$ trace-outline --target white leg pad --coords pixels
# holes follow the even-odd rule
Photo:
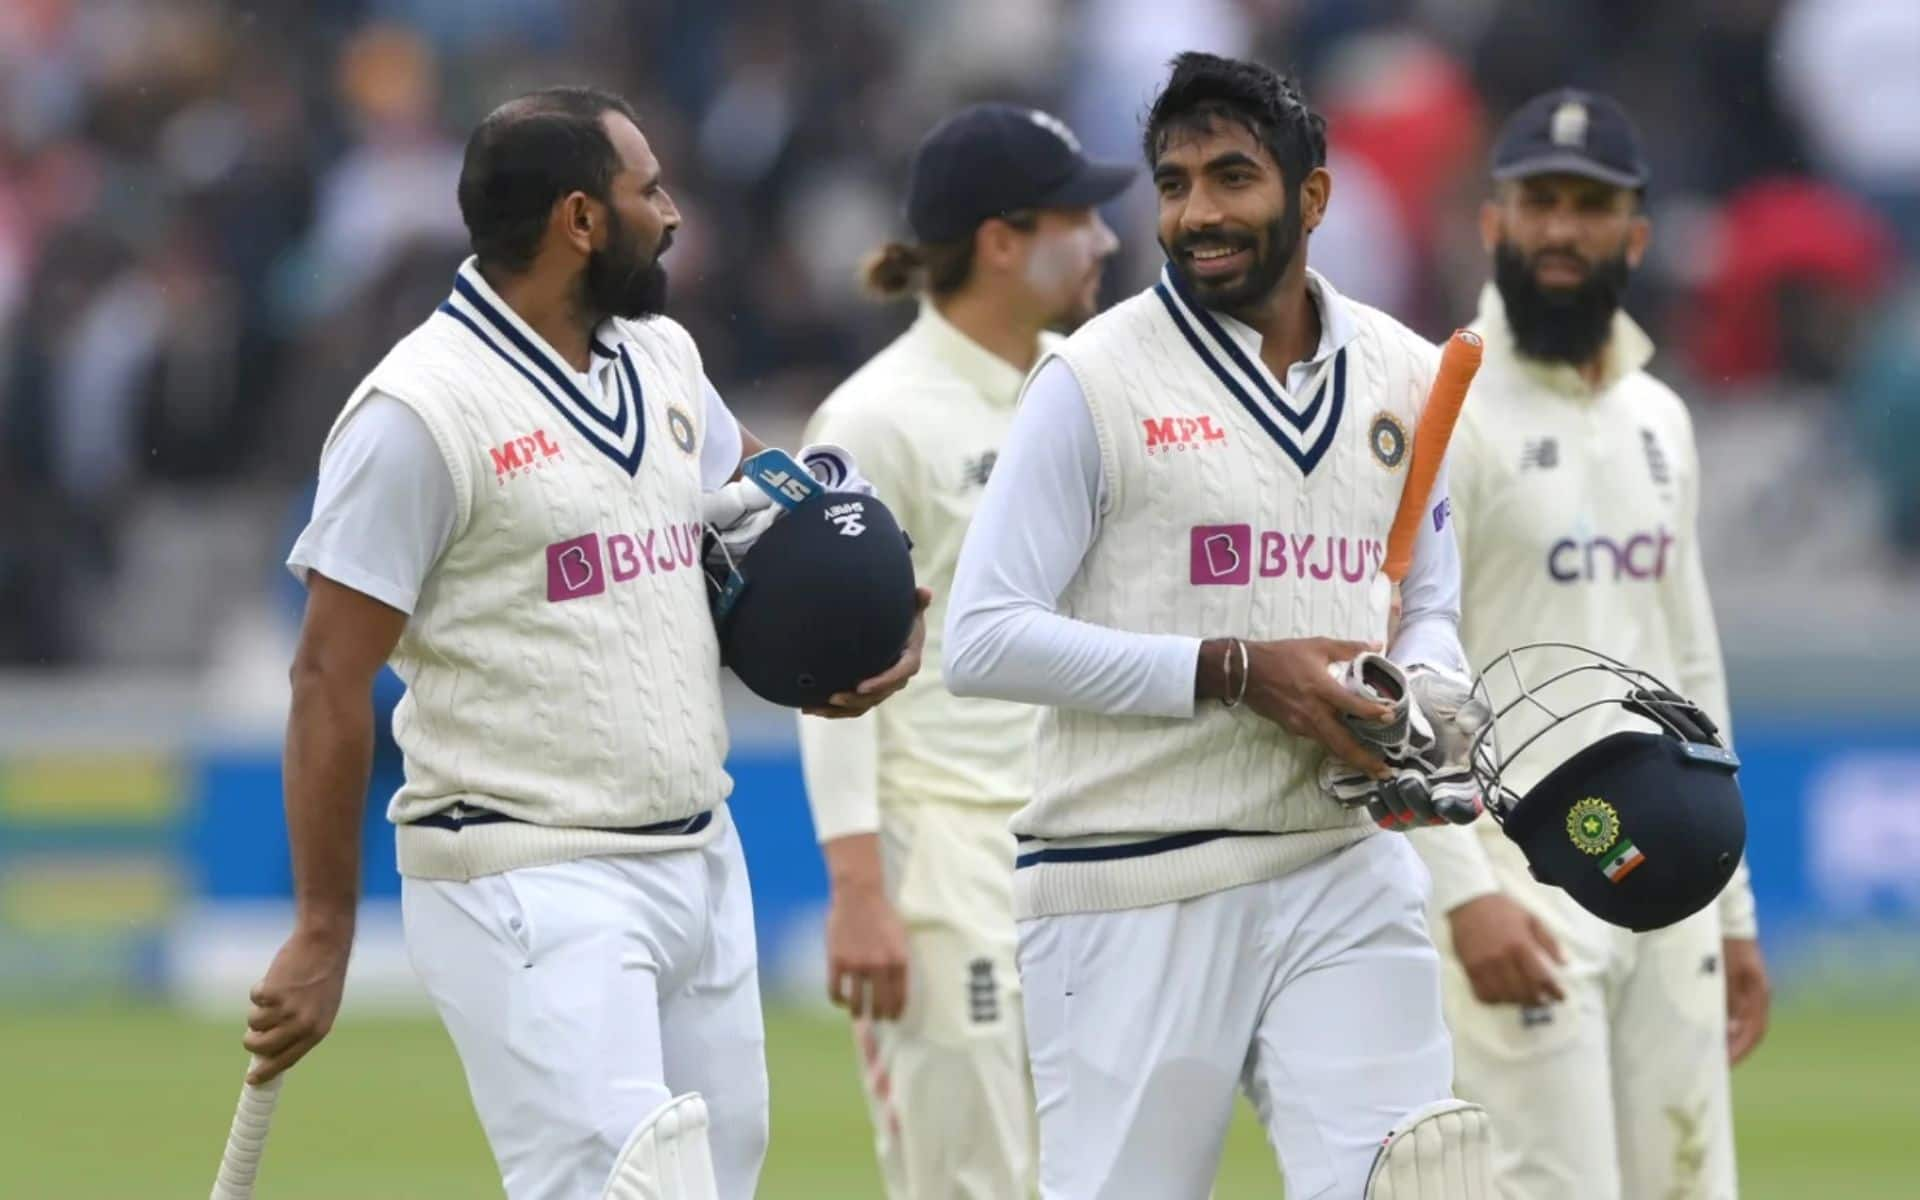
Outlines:
[[[1426,1105],[1403,1118],[1383,1142],[1371,1169],[1365,1194],[1366,1200],[1495,1200],[1492,1166],[1490,1122],[1483,1107],[1452,1099]]]
[[[608,1180],[603,1200],[719,1200],[715,1171],[708,1142],[709,1117],[704,1101],[696,1092],[677,1096],[650,1115],[629,1137]]]

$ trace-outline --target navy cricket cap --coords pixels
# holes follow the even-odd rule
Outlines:
[[[1620,187],[1638,189],[1646,186],[1650,173],[1636,128],[1624,110],[1608,96],[1567,87],[1537,96],[1524,103],[1502,126],[1493,151],[1492,178],[1506,180],[1556,173],[1576,175]]]
[[[1019,210],[1084,208],[1102,204],[1123,192],[1138,172],[1132,165],[1094,163],[1084,156],[1077,138],[1061,120],[1038,110],[1001,102],[970,105],[940,123],[920,142],[913,159],[908,190],[907,221],[914,237],[923,244],[949,242],[970,236],[982,221]]]
[[[775,704],[796,708],[816,706],[895,665],[907,645],[917,612],[914,570],[907,538],[886,506],[874,496],[828,491],[811,496],[766,528],[735,568],[741,579],[738,594],[717,624],[723,661],[755,694]]]

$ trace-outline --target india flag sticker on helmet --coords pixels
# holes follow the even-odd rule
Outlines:
[[[1646,861],[1644,854],[1628,839],[1623,838],[1600,860],[1599,867],[1610,881],[1617,884]]]

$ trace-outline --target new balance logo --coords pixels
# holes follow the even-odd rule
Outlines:
[[[1558,460],[1557,440],[1551,436],[1537,439],[1531,439],[1524,443],[1520,466],[1521,471],[1531,469],[1551,469],[1557,466]]]
[[[975,486],[984,487],[988,482],[993,469],[997,462],[997,451],[989,450],[977,457],[967,459],[962,470],[965,481]]]
[[[1146,452],[1151,455],[1195,449],[1211,444],[1224,444],[1227,439],[1226,432],[1217,426],[1211,416],[1194,417],[1168,417],[1143,420]]]
[[[975,958],[969,965],[968,995],[970,1018],[973,1024],[985,1024],[996,1023],[1000,1018],[999,994],[992,960],[985,958]]]
[[[530,434],[512,439],[489,450],[498,483],[502,484],[525,471],[544,465],[547,460],[562,456],[562,447],[551,440],[543,428]]]

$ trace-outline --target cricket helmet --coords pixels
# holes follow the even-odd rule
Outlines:
[[[1493,716],[1471,746],[1471,765],[1494,818],[1523,852],[1536,879],[1565,890],[1579,905],[1610,924],[1642,932],[1670,926],[1711,904],[1733,876],[1746,846],[1746,819],[1736,775],[1739,764],[1704,711],[1648,672],[1572,643],[1546,642],[1519,646],[1493,660],[1475,679],[1475,692],[1488,700]],[[1517,763],[1541,742],[1564,744],[1564,732],[1593,720],[1597,712],[1611,730],[1556,764],[1520,795],[1508,783]],[[1620,712],[1639,720],[1621,722]]]
[[[895,665],[907,645],[917,612],[915,579],[908,540],[888,508],[873,495],[820,490],[770,524],[737,562],[722,554],[708,572],[722,660],[755,694],[777,705],[798,708],[816,706]]]

